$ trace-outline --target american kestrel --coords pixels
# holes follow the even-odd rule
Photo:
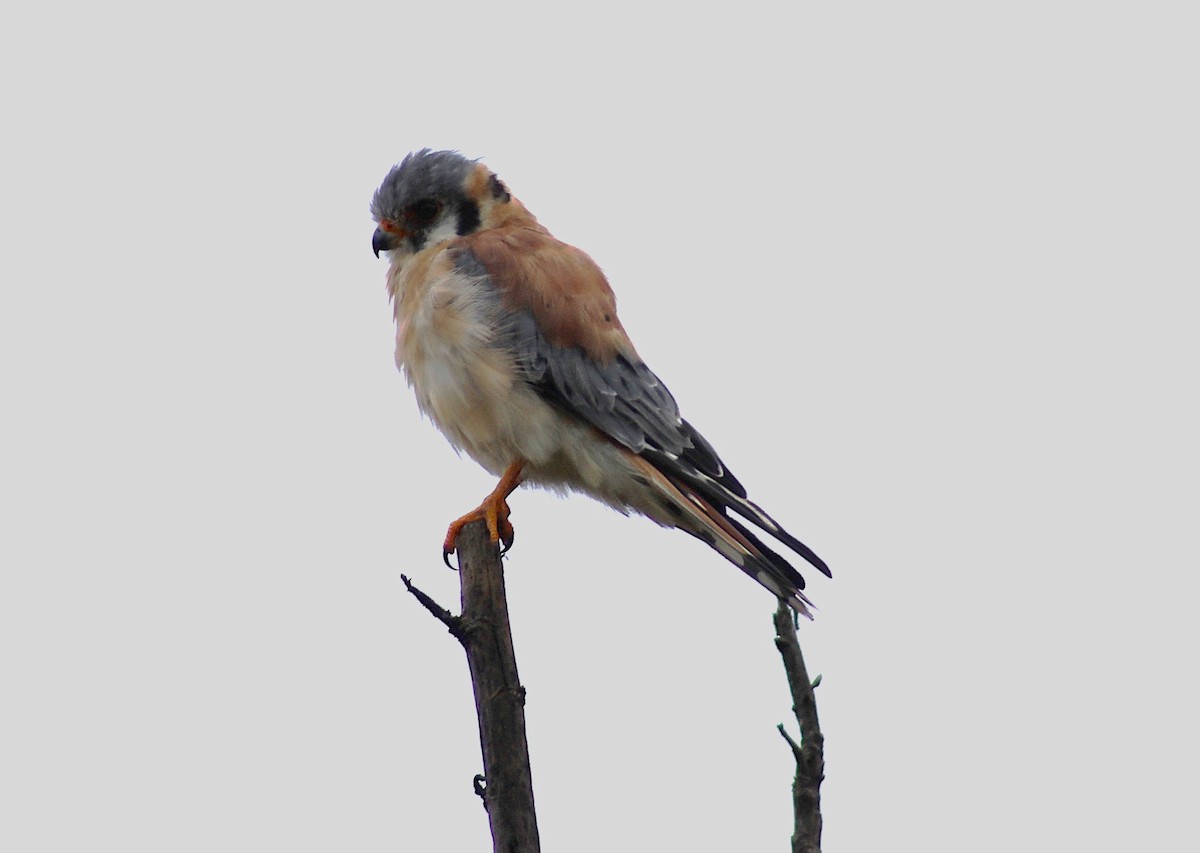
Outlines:
[[[746,521],[788,546],[827,576],[830,570],[818,556],[757,506],[704,438],[681,416],[675,399],[638,354],[617,317],[614,295],[602,271],[586,253],[554,238],[486,166],[453,152],[424,150],[410,154],[387,174],[372,200],[373,250],[390,254],[387,284],[396,323],[396,360],[424,412],[455,446],[501,479],[479,507],[451,524],[444,541],[443,556],[453,552],[458,531],[469,521],[486,519],[492,539],[510,547],[513,536],[506,499],[523,482],[560,492],[581,491],[625,514],[634,512],[697,537],[804,615],[809,615],[802,576],[746,526]]]

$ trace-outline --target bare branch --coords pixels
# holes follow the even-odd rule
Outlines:
[[[407,589],[433,616],[446,625],[450,633],[461,642],[465,642],[462,629],[461,619],[455,616],[414,585],[407,576],[402,574],[401,578]]]
[[[792,751],[794,757],[797,762],[802,761],[802,751],[801,747],[791,736],[787,731],[783,723],[779,723],[777,729],[788,744]]]
[[[780,724],[778,728],[790,746],[796,761],[796,772],[793,784],[794,827],[792,839],[792,853],[819,853],[822,824],[819,789],[824,777],[823,736],[820,730],[812,682],[809,678],[800,648],[793,612],[781,599],[774,615],[775,643],[781,655],[793,700],[793,710],[800,728],[801,741],[798,745]]]
[[[485,523],[481,521],[464,526],[457,539],[462,599],[462,619],[480,729],[485,781],[483,795],[491,826],[495,853],[539,853],[540,844],[536,822],[524,711],[525,691],[519,681],[508,615],[502,563],[497,545],[490,541]]]
[[[461,588],[462,616],[454,616],[401,576],[409,592],[457,638],[467,653],[477,712],[484,772],[473,779],[474,792],[481,798],[488,815],[495,853],[540,853],[540,844],[535,814],[524,712],[525,691],[519,682],[509,622],[502,566],[498,546],[490,541],[485,521],[476,521],[463,527],[456,540]]]

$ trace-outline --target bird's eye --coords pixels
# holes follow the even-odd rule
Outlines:
[[[413,204],[410,209],[411,215],[417,224],[424,226],[431,224],[440,212],[441,208],[440,203],[433,199],[421,199]]]

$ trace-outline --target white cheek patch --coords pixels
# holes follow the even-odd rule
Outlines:
[[[452,215],[443,218],[427,233],[424,248],[434,246],[442,242],[454,239],[458,237],[457,230],[457,217]]]

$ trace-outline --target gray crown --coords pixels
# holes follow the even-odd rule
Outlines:
[[[374,195],[371,205],[371,214],[376,221],[384,219],[397,220],[408,205],[418,200],[428,198],[445,201],[464,197],[463,185],[477,161],[467,159],[455,151],[434,151],[424,149],[409,154],[397,165],[391,169]]]

